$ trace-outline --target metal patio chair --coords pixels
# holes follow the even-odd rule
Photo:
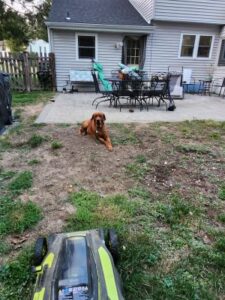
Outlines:
[[[212,87],[214,91],[214,88],[218,88],[220,89],[219,94],[220,97],[221,95],[223,87],[224,88],[225,88],[225,78],[218,78],[214,80],[213,83]],[[224,90],[223,95],[224,97],[225,95],[225,89]]]
[[[101,95],[97,97],[93,100],[92,104],[93,106],[96,102],[96,110],[98,106],[101,103],[105,102],[109,102],[110,107],[114,103],[116,95],[115,91],[105,91],[99,83],[97,76],[95,71],[92,71],[92,73],[95,89],[96,94],[100,94]]]

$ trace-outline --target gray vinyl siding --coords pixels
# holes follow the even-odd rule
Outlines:
[[[54,53],[55,51],[56,65],[56,70],[57,90],[61,91],[66,84],[70,70],[91,70],[92,65],[90,60],[86,61],[76,60],[76,46],[75,31],[71,30],[53,30],[51,33],[51,47]],[[115,44],[123,41],[123,35],[114,33],[97,33],[98,60],[104,67],[104,72],[106,76],[110,76],[112,70],[118,69],[118,63],[121,63],[122,49],[116,49]],[[93,32],[89,34],[95,34]]]
[[[154,8],[154,1],[156,0],[129,0],[131,3],[135,8],[143,17],[149,24],[152,18],[153,18]]]
[[[145,57],[144,70],[145,71],[146,71],[149,77],[151,74],[151,70],[152,56],[151,58],[152,53],[151,49],[152,45],[152,41],[151,43],[152,37],[153,35],[151,34],[147,36],[146,46]]]
[[[192,69],[192,75],[195,80],[204,79],[213,74],[213,68],[217,52],[220,31],[220,27],[215,25],[185,24],[165,22],[156,22],[154,32],[149,42],[151,44],[150,51],[147,55],[150,59],[150,73],[159,72],[163,72],[167,71],[169,66],[173,69],[179,70],[183,67]],[[179,52],[181,35],[182,33],[193,34],[201,34],[214,35],[214,42],[211,59],[203,59],[183,58],[179,58]]]
[[[155,14],[154,19],[157,20],[173,21],[192,22],[210,24],[225,24],[225,0],[155,0]]]

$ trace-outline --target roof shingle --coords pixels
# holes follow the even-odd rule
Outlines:
[[[52,8],[49,15],[48,22],[59,22],[78,23],[95,24],[118,25],[129,25],[146,26],[150,26],[144,19],[137,11],[128,0],[53,0]],[[66,19],[67,13],[69,13],[70,20],[68,22]]]

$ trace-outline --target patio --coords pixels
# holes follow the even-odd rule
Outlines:
[[[109,107],[107,103],[101,103],[97,110],[105,113],[107,118],[107,123],[146,123],[162,121],[169,122],[175,122],[198,119],[199,120],[211,119],[217,121],[225,121],[225,99],[217,96],[204,96],[185,94],[184,100],[174,100],[177,108],[175,111],[166,111],[164,106],[158,107],[154,106],[149,108],[149,111],[143,110],[141,112],[139,108],[134,109],[132,114],[127,107],[122,108],[121,113],[118,108]],[[89,118],[96,109],[91,104],[96,95],[95,93],[80,93],[66,94],[60,93],[55,96],[55,102],[52,102],[46,105],[36,121],[36,123],[44,123],[48,124],[61,123],[75,124]]]

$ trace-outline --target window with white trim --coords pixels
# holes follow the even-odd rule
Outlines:
[[[80,35],[79,34],[77,38],[78,48],[78,59],[89,59],[96,58],[96,37],[94,36],[89,36],[83,35],[85,36]]]
[[[183,57],[193,57],[194,51],[195,42],[196,36],[194,35],[183,35],[182,45],[181,49],[181,53],[180,56]]]
[[[203,35],[198,35],[200,34],[195,35],[191,34],[183,34],[181,38],[180,57],[183,58],[200,58],[198,59],[205,58],[210,58],[213,41],[213,36]]]
[[[210,54],[211,47],[212,43],[212,36],[200,36],[199,41],[197,57],[204,58],[209,58]]]

